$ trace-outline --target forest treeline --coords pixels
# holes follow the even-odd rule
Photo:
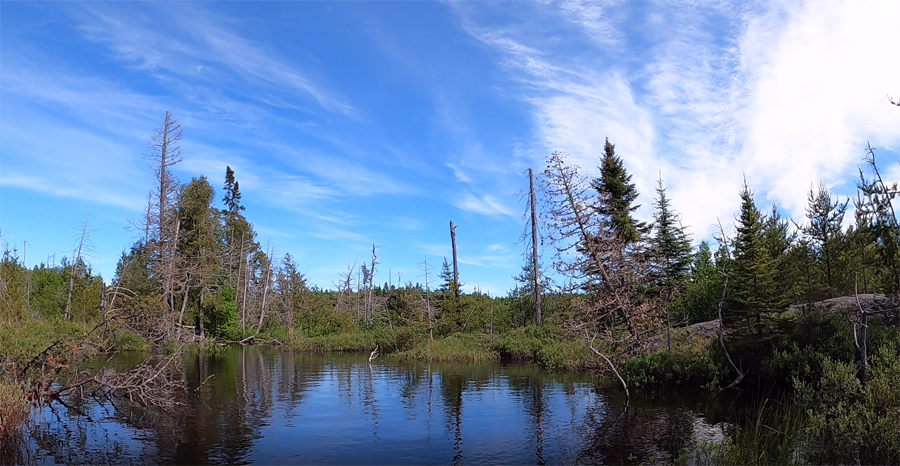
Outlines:
[[[613,144],[607,140],[599,161],[600,177],[586,178],[559,153],[551,154],[538,184],[542,235],[552,247],[542,253],[563,283],[552,283],[545,274],[539,288],[544,296],[548,324],[599,337],[625,331],[638,344],[667,329],[717,319],[717,307],[725,291],[724,318],[727,327],[742,326],[762,337],[766,317],[791,305],[858,293],[896,294],[900,289],[900,237],[892,202],[898,187],[883,180],[872,148],[867,146],[855,199],[838,199],[823,184],[809,187],[805,219],[785,219],[775,206],[759,207],[746,180],[735,196],[737,212],[731,237],[722,228],[713,245],[703,240],[695,249],[660,179],[652,202],[654,213],[651,223],[634,218],[640,196]],[[150,157],[157,181],[150,191],[144,217],[130,222],[141,237],[123,253],[110,283],[95,275],[80,253],[84,237],[71,258],[63,257],[59,265],[40,264],[28,270],[21,262],[17,249],[7,244],[0,265],[0,320],[10,323],[26,319],[59,318],[91,322],[115,307],[126,310],[133,330],[149,342],[207,337],[234,340],[276,328],[313,336],[362,328],[419,326],[438,336],[459,332],[501,332],[535,322],[533,249],[525,248],[522,272],[506,297],[493,299],[477,291],[463,294],[446,258],[442,264],[420,263],[424,283],[401,283],[379,270],[376,245],[371,256],[347,267],[328,290],[309,286],[300,265],[288,254],[275,259],[272,245],[262,246],[245,212],[237,173],[227,167],[219,194],[206,175],[181,183],[172,171],[181,160],[182,128],[168,112],[152,139]],[[845,219],[851,201],[854,218]]]
[[[531,224],[526,225],[522,270],[506,297],[493,298],[477,290],[465,294],[450,262],[418,264],[425,283],[400,282],[380,271],[377,248],[335,278],[329,290],[311,286],[290,253],[275,259],[272,245],[262,245],[244,211],[238,173],[227,167],[219,192],[205,175],[181,183],[172,171],[181,160],[182,127],[168,113],[151,139],[150,161],[156,174],[143,217],[131,223],[140,238],[123,252],[109,284],[95,274],[80,253],[85,236],[71,258],[27,269],[14,246],[5,248],[0,265],[0,322],[5,328],[27,326],[29,322],[117,323],[130,339],[156,344],[172,341],[247,341],[248,337],[306,348],[360,349],[379,344],[383,351],[434,358],[436,345],[465,353],[476,346],[496,355],[527,357],[550,367],[601,367],[591,356],[600,356],[627,387],[666,382],[721,386],[770,375],[791,384],[813,404],[820,390],[828,390],[828,377],[850,374],[859,386],[847,397],[864,397],[868,380],[900,376],[895,356],[900,356],[897,307],[851,310],[837,316],[816,315],[813,304],[828,298],[878,293],[892,299],[900,293],[900,228],[894,206],[899,186],[884,179],[873,147],[864,147],[854,198],[840,199],[823,184],[809,186],[805,219],[788,219],[774,206],[760,206],[746,180],[734,192],[736,212],[733,231],[722,224],[713,242],[701,241],[696,248],[670,201],[662,178],[652,198],[653,219],[644,223],[633,215],[642,201],[623,160],[608,139],[600,156],[598,177],[586,177],[559,152],[550,154],[530,201],[540,215],[540,234],[547,248],[535,262]],[[688,342],[679,328],[717,320],[718,341]],[[872,414],[900,414],[900,405],[895,402],[872,405]],[[555,281],[534,269],[553,269]],[[899,439],[887,451],[900,452]]]

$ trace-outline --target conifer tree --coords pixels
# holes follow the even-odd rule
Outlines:
[[[794,270],[799,258],[796,253],[796,233],[791,231],[790,224],[787,220],[781,217],[774,204],[770,214],[764,217],[762,234],[765,248],[768,254],[769,270],[773,281],[771,287],[762,291],[769,309],[781,309],[799,300],[802,287],[802,273],[798,270]]]
[[[702,241],[698,247],[696,252],[692,257],[692,262],[686,282],[673,307],[674,316],[692,323],[714,320],[717,316],[717,308],[721,295],[724,278],[713,259],[713,253],[706,241]]]
[[[808,196],[808,205],[806,209],[806,215],[809,223],[801,229],[803,233],[814,248],[814,252],[824,272],[824,284],[828,297],[834,296],[836,283],[836,268],[843,238],[842,223],[849,200],[842,203],[838,200],[833,201],[829,190],[824,184],[820,183],[816,192],[811,187]]]
[[[658,179],[657,198],[654,204],[656,211],[654,215],[654,223],[655,234],[650,240],[651,248],[650,252],[653,264],[651,273],[661,299],[661,305],[665,311],[668,347],[671,351],[671,331],[672,323],[670,306],[678,289],[684,282],[691,260],[691,248],[690,241],[680,225],[676,224],[678,218],[671,208],[662,179]]]
[[[226,211],[236,213],[245,210],[245,207],[240,204],[241,196],[239,182],[235,179],[234,172],[229,165],[226,168],[225,184],[224,188],[225,194],[223,200],[226,206]]]
[[[650,240],[652,248],[652,255],[656,263],[655,279],[657,286],[666,289],[671,289],[683,283],[687,276],[692,261],[690,240],[678,220],[678,215],[673,211],[669,200],[666,195],[666,190],[662,179],[658,179],[657,197],[654,203],[656,210],[654,217],[654,234]]]
[[[633,218],[632,213],[641,205],[633,205],[638,196],[635,184],[631,182],[631,176],[627,171],[621,158],[615,154],[615,145],[610,143],[608,137],[605,142],[604,151],[600,167],[601,177],[593,180],[592,185],[600,195],[600,203],[597,208],[601,216],[605,217],[616,238],[625,246],[638,242],[647,231],[646,223],[639,222]]]
[[[763,232],[764,218],[756,206],[750,189],[744,179],[744,185],[740,194],[741,200],[741,211],[736,226],[736,236],[733,243],[733,261],[731,265],[732,303],[737,315],[749,319],[753,316],[758,336],[762,334],[761,319],[762,314],[769,306],[767,293],[774,287],[772,263],[764,241]]]

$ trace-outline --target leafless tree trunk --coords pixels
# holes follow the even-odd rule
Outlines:
[[[72,265],[70,273],[70,277],[65,314],[65,320],[71,320],[71,307],[74,290],[76,273],[77,273],[77,266],[81,259],[81,254],[87,233],[88,222],[86,218],[83,224],[82,233],[77,247],[75,251]]]
[[[554,152],[544,173],[547,182],[543,186],[545,197],[549,205],[548,215],[550,220],[551,239],[557,244],[556,266],[562,274],[583,277],[592,273],[599,274],[600,284],[612,299],[613,309],[624,321],[631,336],[640,342],[640,332],[633,322],[632,307],[620,294],[607,270],[606,263],[609,257],[620,256],[621,252],[604,244],[594,231],[600,231],[598,221],[594,219],[593,200],[589,198],[584,180],[577,174],[577,168],[567,167],[563,161],[561,154]],[[578,258],[568,263],[564,255],[576,253]]]
[[[458,306],[459,301],[460,289],[459,281],[458,264],[457,248],[456,235],[456,226],[451,220],[450,225],[450,232],[452,245],[453,265],[454,294]]]
[[[371,323],[373,315],[373,298],[374,280],[377,264],[376,246],[373,243],[372,252],[372,257],[371,268],[368,274],[368,280],[366,302],[366,322]]]
[[[256,331],[257,335],[261,330],[264,321],[265,313],[266,300],[269,286],[271,271],[271,261],[269,258],[267,261],[267,271],[265,280],[262,300],[260,312],[260,316]],[[267,256],[271,257],[272,251],[270,246],[269,251]]]
[[[156,198],[155,212],[149,224],[155,224],[157,238],[154,244],[157,267],[160,277],[163,299],[169,312],[173,315],[175,303],[174,287],[176,268],[174,262],[176,260],[179,222],[177,221],[175,209],[175,198],[178,188],[178,182],[170,168],[182,161],[180,143],[182,136],[181,126],[172,117],[171,112],[166,112],[163,123],[152,138],[150,143],[151,153],[147,158],[157,164],[155,171],[158,184],[154,191]]]
[[[424,266],[425,294],[424,299],[428,322],[429,342],[433,342],[434,316],[430,304],[430,293],[429,276],[430,274],[427,259],[427,253],[424,260]]]
[[[532,240],[532,255],[534,275],[535,320],[536,326],[542,326],[541,291],[541,287],[538,248],[538,231],[536,209],[536,198],[534,184],[533,170],[529,167],[530,196]]]

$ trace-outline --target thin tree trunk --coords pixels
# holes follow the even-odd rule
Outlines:
[[[271,272],[271,264],[267,269],[267,273],[265,281],[264,291],[262,300],[260,316],[256,332],[258,334],[261,330],[264,321],[267,293],[269,285],[269,281]]]
[[[246,307],[247,291],[249,280],[249,258],[247,258],[245,262],[245,276],[243,282],[243,290],[244,288],[242,299],[242,321],[241,323],[243,332],[245,330],[246,318]]]
[[[535,321],[536,326],[540,327],[542,323],[541,292],[541,287],[539,263],[538,248],[537,215],[536,217],[536,197],[534,187],[533,169],[529,168],[530,193],[532,236],[532,253],[534,276]]]
[[[81,256],[81,252],[86,234],[87,225],[88,224],[86,219],[83,225],[83,229],[75,255],[70,273],[70,279],[67,297],[67,300],[65,312],[65,320],[71,320],[71,306],[74,290],[76,271],[77,273],[77,266]]]
[[[450,225],[450,230],[452,246],[453,264],[454,295],[458,306],[460,292],[458,266],[457,245],[455,228],[456,230],[456,226],[451,220]]]
[[[187,305],[189,298],[189,287],[187,283],[185,283],[184,295],[178,321],[178,325],[182,325],[184,321],[183,320]]]

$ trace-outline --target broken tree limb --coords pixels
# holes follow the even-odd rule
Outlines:
[[[611,360],[605,355],[601,352],[595,348],[593,344],[596,338],[596,334],[588,344],[589,349],[604,360],[605,360],[613,372],[621,383],[625,391],[626,397],[626,407],[630,400],[630,393],[626,382],[617,370],[615,366]]]

